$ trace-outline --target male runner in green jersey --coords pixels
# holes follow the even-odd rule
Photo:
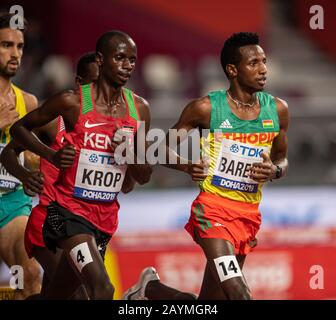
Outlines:
[[[242,272],[243,265],[247,254],[256,246],[256,237],[261,221],[259,206],[261,199],[261,190],[264,183],[282,177],[288,169],[287,152],[287,132],[289,120],[288,106],[286,102],[263,91],[266,83],[267,70],[265,53],[259,45],[258,34],[242,32],[233,35],[225,41],[221,54],[221,64],[230,83],[229,89],[211,92],[204,97],[193,101],[186,106],[173,129],[184,129],[188,132],[196,128],[209,131],[201,140],[202,154],[206,157],[198,164],[190,163],[182,164],[178,157],[177,164],[167,164],[166,166],[189,174],[193,180],[199,182],[200,192],[192,205],[190,218],[185,228],[204,252],[207,262],[199,299],[251,299],[252,296]],[[177,291],[168,290],[161,285],[154,268],[146,268],[142,274],[139,282],[124,295],[125,299],[175,299],[181,294]],[[167,136],[167,150],[169,151],[169,136]],[[178,144],[184,139],[179,139]]]

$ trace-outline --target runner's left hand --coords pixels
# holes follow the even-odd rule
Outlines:
[[[57,168],[64,169],[68,168],[72,166],[75,158],[76,152],[74,145],[66,144],[55,153],[53,157],[52,162]]]
[[[28,195],[31,196],[36,196],[34,195],[39,194],[43,191],[44,179],[44,174],[39,171],[29,171],[22,180],[24,192]]]

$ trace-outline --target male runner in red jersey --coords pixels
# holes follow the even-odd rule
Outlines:
[[[221,54],[221,63],[224,71],[230,82],[230,89],[211,92],[206,96],[193,101],[186,106],[173,129],[183,129],[187,132],[196,128],[200,130],[205,129],[209,131],[201,140],[202,153],[210,160],[208,173],[205,173],[206,164],[204,160],[199,164],[183,164],[178,159],[177,164],[167,164],[168,167],[187,173],[200,184],[200,193],[193,203],[190,218],[185,228],[204,252],[207,262],[199,299],[248,299],[252,297],[242,272],[243,265],[247,254],[256,246],[256,237],[261,221],[259,206],[261,199],[261,190],[264,183],[282,177],[288,169],[287,152],[287,132],[289,121],[288,107],[286,102],[263,91],[266,83],[267,70],[265,53],[259,45],[258,34],[242,32],[233,35],[225,41]],[[162,287],[154,268],[146,268],[142,274],[139,283],[125,293],[125,299],[173,299],[178,297],[179,292]],[[167,151],[169,155],[169,135],[168,137]]]
[[[82,86],[79,90],[62,93],[47,101],[42,107],[25,117],[11,132],[14,138],[24,147],[46,159],[61,169],[58,179],[55,184],[55,201],[50,204],[43,230],[44,240],[49,249],[62,248],[69,262],[85,286],[90,299],[109,299],[113,298],[114,288],[110,282],[98,249],[106,244],[117,228],[119,205],[116,197],[121,188],[127,169],[136,182],[143,184],[149,180],[152,168],[146,164],[121,165],[115,164],[113,137],[118,128],[126,129],[134,134],[136,139],[137,120],[144,120],[147,133],[150,120],[149,107],[147,102],[124,87],[134,69],[136,60],[136,45],[128,35],[119,31],[111,31],[102,35],[96,44],[97,61],[100,68],[99,76],[95,85]],[[42,126],[60,115],[63,117],[67,133],[64,139],[69,143],[56,152],[42,143],[30,132],[33,128]]]
[[[28,221],[25,233],[25,246],[28,256],[36,258],[44,270],[44,274],[41,292],[42,297],[48,297],[48,286],[60,261],[63,251],[59,249],[55,254],[46,248],[42,234],[42,229],[46,215],[47,207],[50,202],[54,200],[54,190],[53,186],[59,174],[59,169],[54,166],[49,162],[41,158],[39,171],[29,170],[22,166],[18,161],[19,154],[24,150],[12,140],[5,148],[1,155],[1,161],[8,172],[14,176],[22,182],[25,192],[29,195],[39,194],[39,204],[34,207]],[[53,149],[58,150],[62,147],[63,139],[65,132],[64,124],[62,118],[58,117],[46,125],[34,131],[38,138]],[[92,52],[81,56],[77,64],[75,81],[77,86],[97,81],[99,70],[96,60],[96,54]],[[62,280],[67,282],[68,295],[63,292],[66,296],[71,296],[80,283],[77,277],[70,268],[70,272],[62,272]],[[76,295],[85,299],[86,292],[82,296]]]

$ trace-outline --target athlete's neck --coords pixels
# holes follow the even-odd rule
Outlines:
[[[4,97],[5,96],[10,92],[11,88],[11,82],[10,78],[7,78],[0,76],[0,96]]]
[[[228,90],[232,98],[233,98],[243,103],[253,103],[256,99],[256,93],[254,92],[250,92],[241,88],[242,87],[235,86],[231,84],[229,89]]]
[[[112,86],[105,81],[101,80],[103,81],[97,81],[96,86],[96,103],[101,104],[107,105],[112,107],[113,105],[118,104],[123,101],[122,92],[122,87],[118,87],[116,88]]]

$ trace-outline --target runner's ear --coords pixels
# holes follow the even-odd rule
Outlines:
[[[103,54],[100,52],[96,52],[96,62],[98,65],[98,67],[101,67],[104,61]]]

